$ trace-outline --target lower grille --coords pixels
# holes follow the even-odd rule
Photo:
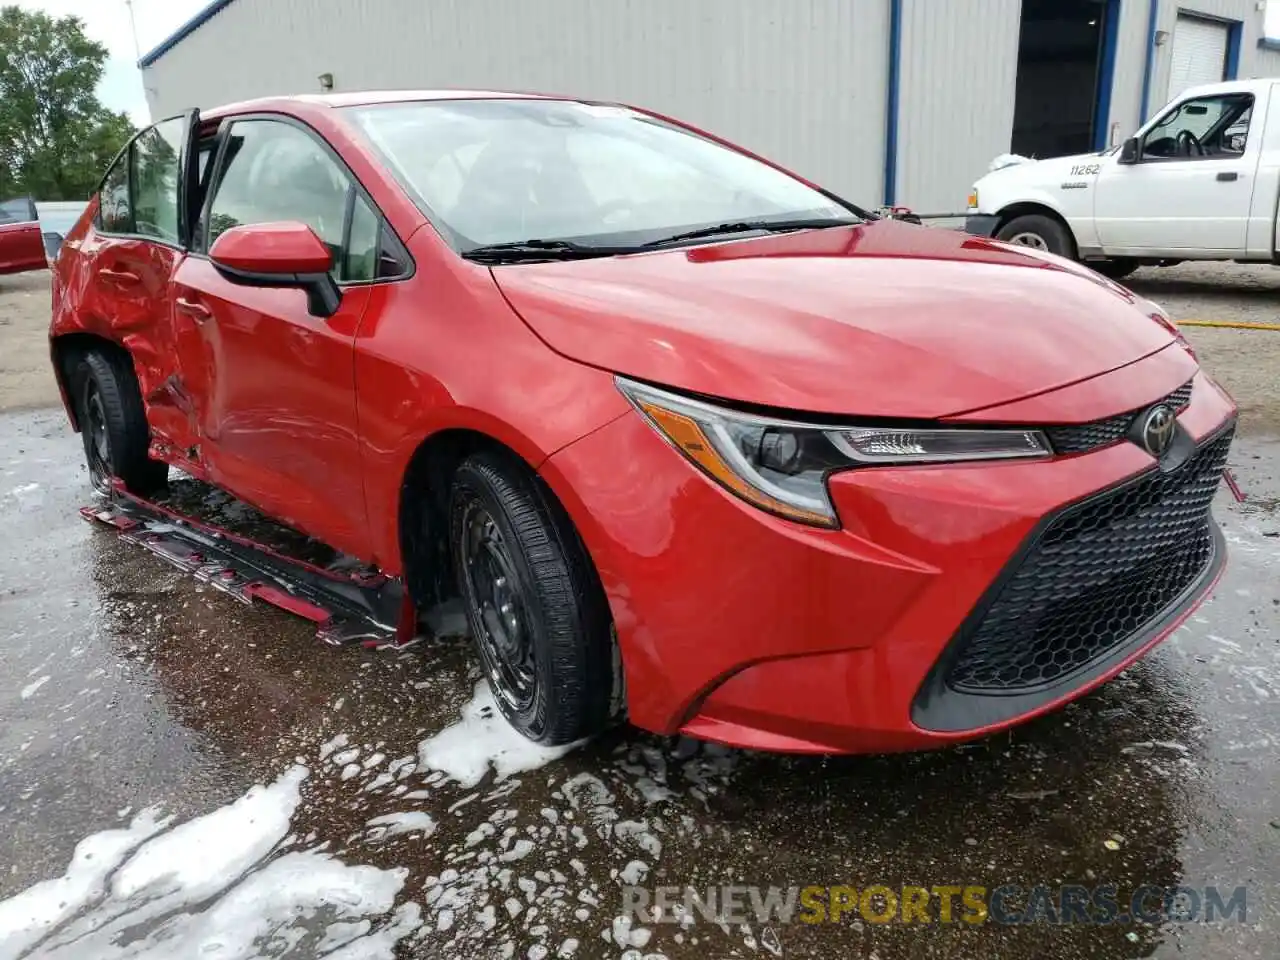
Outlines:
[[[1108,653],[1160,617],[1193,586],[1214,559],[1215,541],[1209,509],[1228,456],[1233,431],[1228,430],[1204,444],[1179,468],[1169,473],[1151,472],[1130,483],[1065,510],[1048,524],[1006,578],[978,623],[963,634],[945,677],[946,686],[959,692],[983,694],[1022,693],[1056,683]]]

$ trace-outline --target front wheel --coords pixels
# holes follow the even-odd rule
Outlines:
[[[148,457],[149,430],[137,380],[128,355],[91,351],[82,358],[76,368],[77,407],[86,459],[92,485],[100,492],[109,492],[112,478],[119,478],[129,490],[142,496],[165,486],[168,473],[167,465]]]
[[[450,508],[450,536],[453,559],[469,623],[488,682],[501,712],[521,734],[547,746],[569,743],[597,733],[610,723],[614,676],[613,640],[607,603],[586,551],[564,512],[532,471],[513,457],[487,451],[465,459],[454,476]]]
[[[1071,259],[1076,258],[1076,248],[1074,240],[1066,225],[1048,216],[1037,214],[1030,214],[1013,218],[996,232],[996,239],[1004,242],[1046,251]]]

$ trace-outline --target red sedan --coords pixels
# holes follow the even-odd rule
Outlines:
[[[170,465],[222,487],[274,517],[405,580],[418,608],[461,596],[484,669],[505,716],[528,738],[555,745],[593,734],[621,714],[642,728],[776,751],[876,751],[929,747],[992,732],[1056,707],[1112,677],[1168,634],[1207,595],[1226,559],[1210,506],[1231,442],[1236,410],[1157,307],[1088,270],[1048,254],[947,231],[885,221],[745,151],[660,115],[612,104],[504,94],[403,92],[264,100],[166,120],[141,132],[111,168],[56,265],[52,346],[55,367],[96,484],[115,476],[138,492],[163,484]]]
[[[35,203],[28,198],[19,198],[0,201],[0,275],[10,274],[45,269],[49,264]]]

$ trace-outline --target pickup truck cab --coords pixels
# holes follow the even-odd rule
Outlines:
[[[1188,260],[1228,260],[1270,263],[1277,262],[1277,199],[1280,194],[1280,80],[1257,79],[1200,86],[1184,91],[1123,144],[1104,152],[1019,163],[991,172],[976,183],[969,199],[966,231],[1079,259],[1110,277],[1123,277],[1144,264],[1167,264]]]

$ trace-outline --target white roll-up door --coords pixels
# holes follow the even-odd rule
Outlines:
[[[1186,15],[1179,15],[1176,21],[1172,46],[1172,61],[1167,100],[1172,100],[1188,88],[1199,85],[1220,82],[1224,79],[1228,44],[1228,28],[1226,24]]]

